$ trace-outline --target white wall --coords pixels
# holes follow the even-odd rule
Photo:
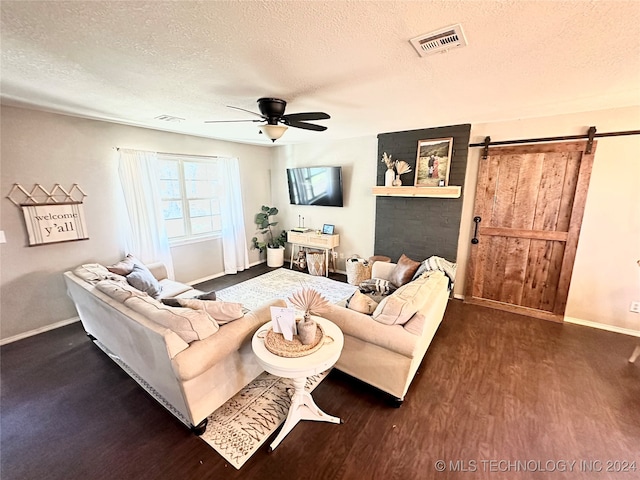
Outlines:
[[[269,148],[220,141],[10,107],[3,107],[1,113],[1,179],[0,183],[1,207],[0,229],[5,231],[7,243],[0,246],[0,340],[71,319],[77,314],[66,294],[61,273],[80,264],[89,262],[110,263],[119,260],[123,254],[118,226],[118,213],[122,204],[117,169],[117,153],[114,147],[120,147],[185,154],[235,156],[239,158],[245,209],[245,222],[248,240],[254,235],[253,213],[271,196],[268,176],[271,153]],[[6,198],[15,182],[30,189],[37,183],[50,190],[56,182],[67,188],[76,183],[88,194],[83,204],[90,240],[29,247],[21,211]],[[222,272],[219,241],[212,241],[173,248],[176,279],[189,281],[208,277]],[[250,262],[259,262],[259,252],[250,250]]]
[[[601,324],[618,329],[640,332],[640,314],[628,312],[631,300],[640,300],[640,269],[636,263],[640,256],[640,162],[637,157],[640,150],[640,135],[597,138],[597,148],[576,257],[566,311],[566,321]],[[482,142],[487,135],[494,141],[585,134],[589,126],[596,126],[599,133],[633,130],[638,130],[640,125],[640,107],[630,107],[508,122],[472,125],[470,144]],[[454,293],[461,295],[464,290],[464,275],[468,258],[473,214],[473,204],[481,148],[471,148],[464,192],[463,213],[458,253],[459,277]]]
[[[374,240],[375,198],[372,194],[372,187],[376,185],[377,159],[377,137],[362,137],[348,140],[286,146],[278,147],[273,160],[271,177],[272,193],[272,202],[280,211],[278,218],[280,227],[287,229],[298,226],[298,216],[304,217],[305,228],[321,229],[324,224],[334,224],[336,233],[340,234],[340,247],[336,250],[339,254],[338,270],[345,271],[344,259],[355,253],[366,259],[373,254]],[[300,206],[290,205],[286,173],[286,167],[342,166],[344,203],[344,207]]]
[[[334,224],[341,237],[339,252],[346,257],[354,253],[366,258],[374,253],[375,198],[370,192],[376,181],[377,155],[377,138],[373,137],[270,148],[236,144],[21,109],[3,107],[1,114],[1,206],[0,229],[5,231],[8,243],[0,245],[0,340],[69,319],[77,314],[65,293],[61,272],[78,264],[95,261],[108,263],[119,259],[122,254],[117,226],[118,188],[116,146],[179,153],[237,156],[240,160],[248,240],[256,233],[253,218],[263,204],[269,203],[280,208],[280,227],[288,229],[298,225],[298,215],[304,216],[306,227],[321,228],[324,223]],[[568,319],[601,324],[615,328],[640,332],[640,315],[628,312],[630,300],[640,300],[640,268],[635,264],[640,257],[640,136],[599,138],[566,313]],[[67,187],[76,182],[86,191],[85,210],[90,240],[27,248],[26,232],[20,210],[5,198],[14,182],[29,186],[39,183],[49,189],[57,182]],[[487,134],[496,140],[582,134],[593,124],[602,132],[639,129],[640,109],[634,107],[524,120],[473,125],[471,143],[481,142]],[[344,208],[289,205],[286,172],[286,167],[312,165],[343,165],[345,204]],[[222,273],[219,245],[215,241],[173,249],[176,277],[183,282]],[[470,152],[464,194],[463,214],[458,254],[459,272],[455,293],[459,296],[464,290],[464,274],[469,252],[470,231],[480,149],[474,147]],[[251,263],[261,259],[256,251],[250,250]],[[337,267],[344,270],[344,259]]]

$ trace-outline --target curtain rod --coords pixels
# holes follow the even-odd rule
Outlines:
[[[213,155],[206,155],[188,154],[184,154],[165,152],[153,152],[161,155],[174,156],[187,157],[192,158],[213,159],[226,158],[224,157]],[[113,147],[116,151],[120,151],[121,147]],[[134,150],[136,149],[132,149],[130,150]]]

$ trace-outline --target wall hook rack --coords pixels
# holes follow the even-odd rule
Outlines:
[[[40,184],[34,184],[33,188],[29,190],[16,182],[7,197],[15,206],[30,205],[54,204],[63,203],[82,203],[87,194],[82,190],[78,184],[73,184],[69,190],[64,189],[60,184],[55,184],[50,192]]]

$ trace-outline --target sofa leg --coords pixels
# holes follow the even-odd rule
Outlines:
[[[93,342],[96,340],[96,337],[95,337],[91,334],[87,332],[86,334],[89,339]]]
[[[396,408],[400,408],[402,405],[404,401],[404,399],[394,397],[393,400],[393,407]]]
[[[208,422],[208,418],[205,418],[204,420],[197,425],[191,427],[191,430],[195,435],[200,436],[204,434],[205,433]]]

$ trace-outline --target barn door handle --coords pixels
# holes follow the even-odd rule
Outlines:
[[[473,218],[473,220],[475,223],[474,237],[472,238],[471,243],[474,244],[474,245],[479,243],[479,241],[477,237],[478,231],[478,226],[481,221],[481,217],[477,216]]]

